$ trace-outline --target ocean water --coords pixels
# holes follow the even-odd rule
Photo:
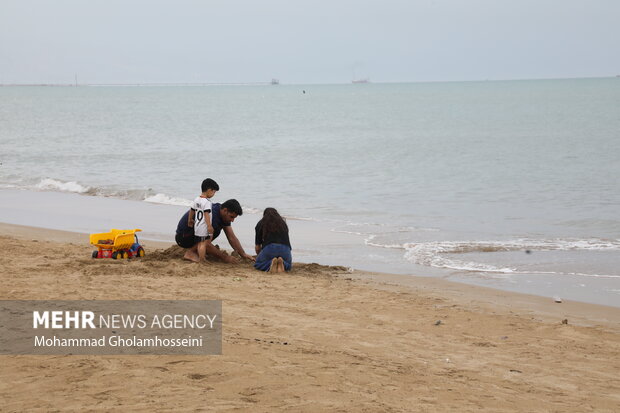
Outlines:
[[[222,187],[215,200],[238,198],[254,224],[263,208],[273,206],[289,219],[320,229],[324,242],[310,242],[291,233],[294,250],[314,261],[379,271],[444,277],[461,281],[542,294],[560,293],[587,301],[620,305],[620,78],[598,79],[398,84],[161,87],[0,87],[0,188],[63,192],[182,206],[198,195],[201,179],[212,176]]]

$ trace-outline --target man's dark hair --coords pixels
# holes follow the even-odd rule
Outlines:
[[[208,178],[203,181],[201,186],[202,192],[206,192],[207,190],[212,189],[216,191],[219,191],[219,186],[213,179],[209,178]]]
[[[226,208],[228,211],[233,212],[240,216],[243,214],[242,208],[239,202],[235,199],[230,199],[222,203],[220,208]]]

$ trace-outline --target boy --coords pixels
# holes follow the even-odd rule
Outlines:
[[[188,221],[188,226],[194,228],[194,232],[197,245],[197,250],[200,263],[206,263],[206,254],[207,244],[213,232],[213,228],[211,222],[211,211],[212,205],[210,200],[219,189],[219,185],[212,179],[208,178],[203,181],[201,186],[202,194],[195,199],[189,212]]]

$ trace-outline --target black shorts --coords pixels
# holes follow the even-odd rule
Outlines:
[[[177,245],[183,248],[189,248],[193,247],[196,243],[195,237],[193,233],[183,234],[176,233],[175,240],[177,244]]]
[[[210,240],[211,236],[209,235],[205,236],[196,236],[194,237],[195,241],[195,243],[198,243],[206,240]]]

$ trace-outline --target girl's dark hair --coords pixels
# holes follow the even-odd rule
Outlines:
[[[280,215],[276,209],[269,207],[264,210],[262,221],[262,235],[264,239],[269,233],[282,232],[280,231],[288,232],[288,228],[286,222]]]

